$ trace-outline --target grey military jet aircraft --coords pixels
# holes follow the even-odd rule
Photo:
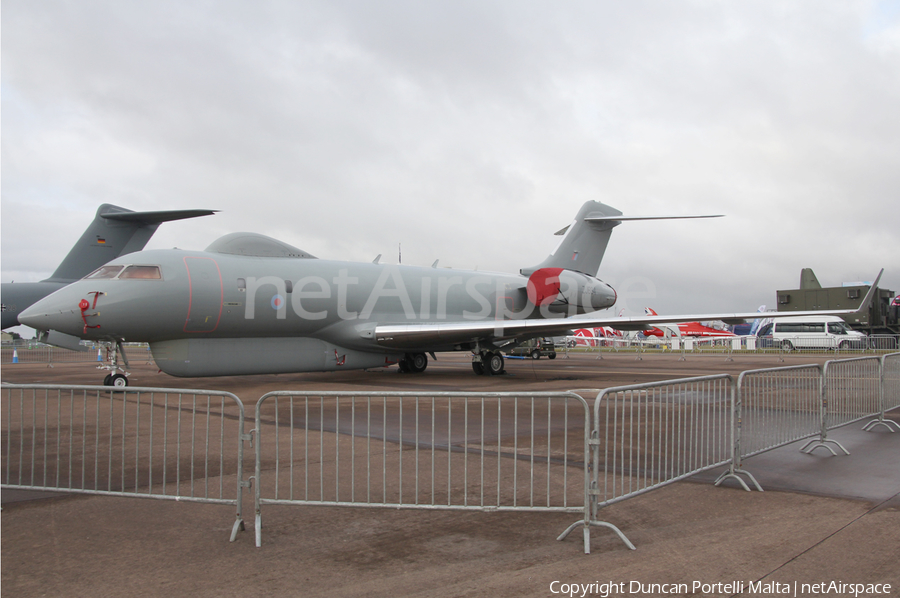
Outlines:
[[[213,210],[184,210],[136,212],[109,204],[101,204],[92,222],[51,276],[43,281],[30,283],[2,283],[2,330],[19,324],[18,315],[28,307],[44,297],[82,278],[109,261],[122,255],[142,250],[162,222],[191,218],[214,214]]]
[[[662,322],[709,320],[740,321],[757,318],[759,313],[703,314],[625,318],[591,316],[572,322],[571,316],[593,313],[615,305],[616,291],[596,276],[613,228],[624,221],[648,218],[622,216],[620,211],[598,202],[587,202],[565,230],[555,251],[540,264],[511,275],[420,267],[323,260],[274,239],[253,233],[234,233],[220,238],[203,251],[169,250],[142,251],[122,256],[28,308],[18,320],[49,334],[50,341],[86,339],[115,342],[120,349],[123,341],[147,341],[160,370],[179,377],[324,371],[374,368],[397,364],[403,372],[422,373],[438,351],[472,351],[474,372],[493,376],[505,370],[501,348],[509,348],[529,338],[560,334],[574,327],[609,326],[621,329],[644,329]],[[120,351],[115,351],[105,384],[123,386],[128,383],[117,361]]]

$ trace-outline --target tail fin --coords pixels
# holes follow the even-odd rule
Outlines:
[[[803,268],[801,271],[800,289],[820,289],[822,288],[813,271],[811,268]]]
[[[601,262],[606,250],[613,229],[624,221],[641,220],[700,218],[721,217],[721,215],[687,216],[623,216],[621,211],[599,202],[589,201],[583,205],[572,224],[556,233],[564,236],[552,254],[539,265],[520,270],[521,274],[527,276],[542,268],[559,268],[576,271],[593,277],[597,276]]]
[[[163,222],[208,215],[216,212],[211,210],[181,210],[136,212],[109,204],[102,204],[98,209],[93,221],[47,281],[52,282],[69,282],[80,279],[116,257],[143,249],[158,227]]]
[[[526,276],[541,268],[560,268],[577,271],[590,276],[596,276],[613,228],[621,222],[609,219],[610,216],[619,216],[623,213],[616,209],[596,201],[589,201],[583,205],[572,224],[555,234],[564,235],[552,254],[540,264],[531,268],[522,269],[521,273]]]

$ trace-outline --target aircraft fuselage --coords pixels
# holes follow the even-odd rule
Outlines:
[[[205,251],[155,250],[124,255],[90,276],[55,293],[28,311],[28,325],[85,339],[149,342],[159,368],[174,375],[193,376],[378,367],[398,362],[404,352],[379,344],[373,335],[377,325],[537,318],[584,313],[612,306],[616,293],[603,282],[576,272],[561,274],[562,286],[557,301],[538,307],[529,303],[526,277],[482,272],[296,258],[232,255]],[[405,351],[437,351],[470,349],[469,343],[457,342],[405,348]]]

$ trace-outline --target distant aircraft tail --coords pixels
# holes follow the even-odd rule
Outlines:
[[[98,209],[94,219],[83,234],[47,281],[52,282],[69,282],[80,279],[118,256],[142,250],[162,222],[184,219],[214,214],[214,210],[184,210],[136,212],[109,204],[102,204]]]
[[[801,272],[800,289],[806,290],[809,289],[820,289],[822,288],[816,276],[811,268],[803,268]]]
[[[529,268],[524,268],[520,271],[522,275],[527,276],[542,268],[559,268],[576,271],[596,278],[613,229],[624,221],[639,220],[702,218],[720,217],[722,215],[698,216],[623,216],[621,211],[599,202],[589,201],[584,204],[576,216],[574,222],[556,233],[563,237],[552,254],[539,265]]]

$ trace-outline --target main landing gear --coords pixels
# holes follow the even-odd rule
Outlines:
[[[109,371],[103,381],[103,386],[110,386],[119,388],[123,388],[128,385],[128,381],[127,377],[129,374],[125,369],[120,367],[118,363],[118,355],[121,354],[125,367],[129,367],[128,360],[120,340],[116,340],[113,346],[107,346],[106,353],[108,362],[97,367]]]
[[[398,363],[400,372],[405,373],[421,373],[426,370],[428,363],[428,359],[426,353],[407,353]]]
[[[476,375],[502,375],[505,371],[505,361],[501,352],[497,351],[482,351],[473,355],[472,368]]]

